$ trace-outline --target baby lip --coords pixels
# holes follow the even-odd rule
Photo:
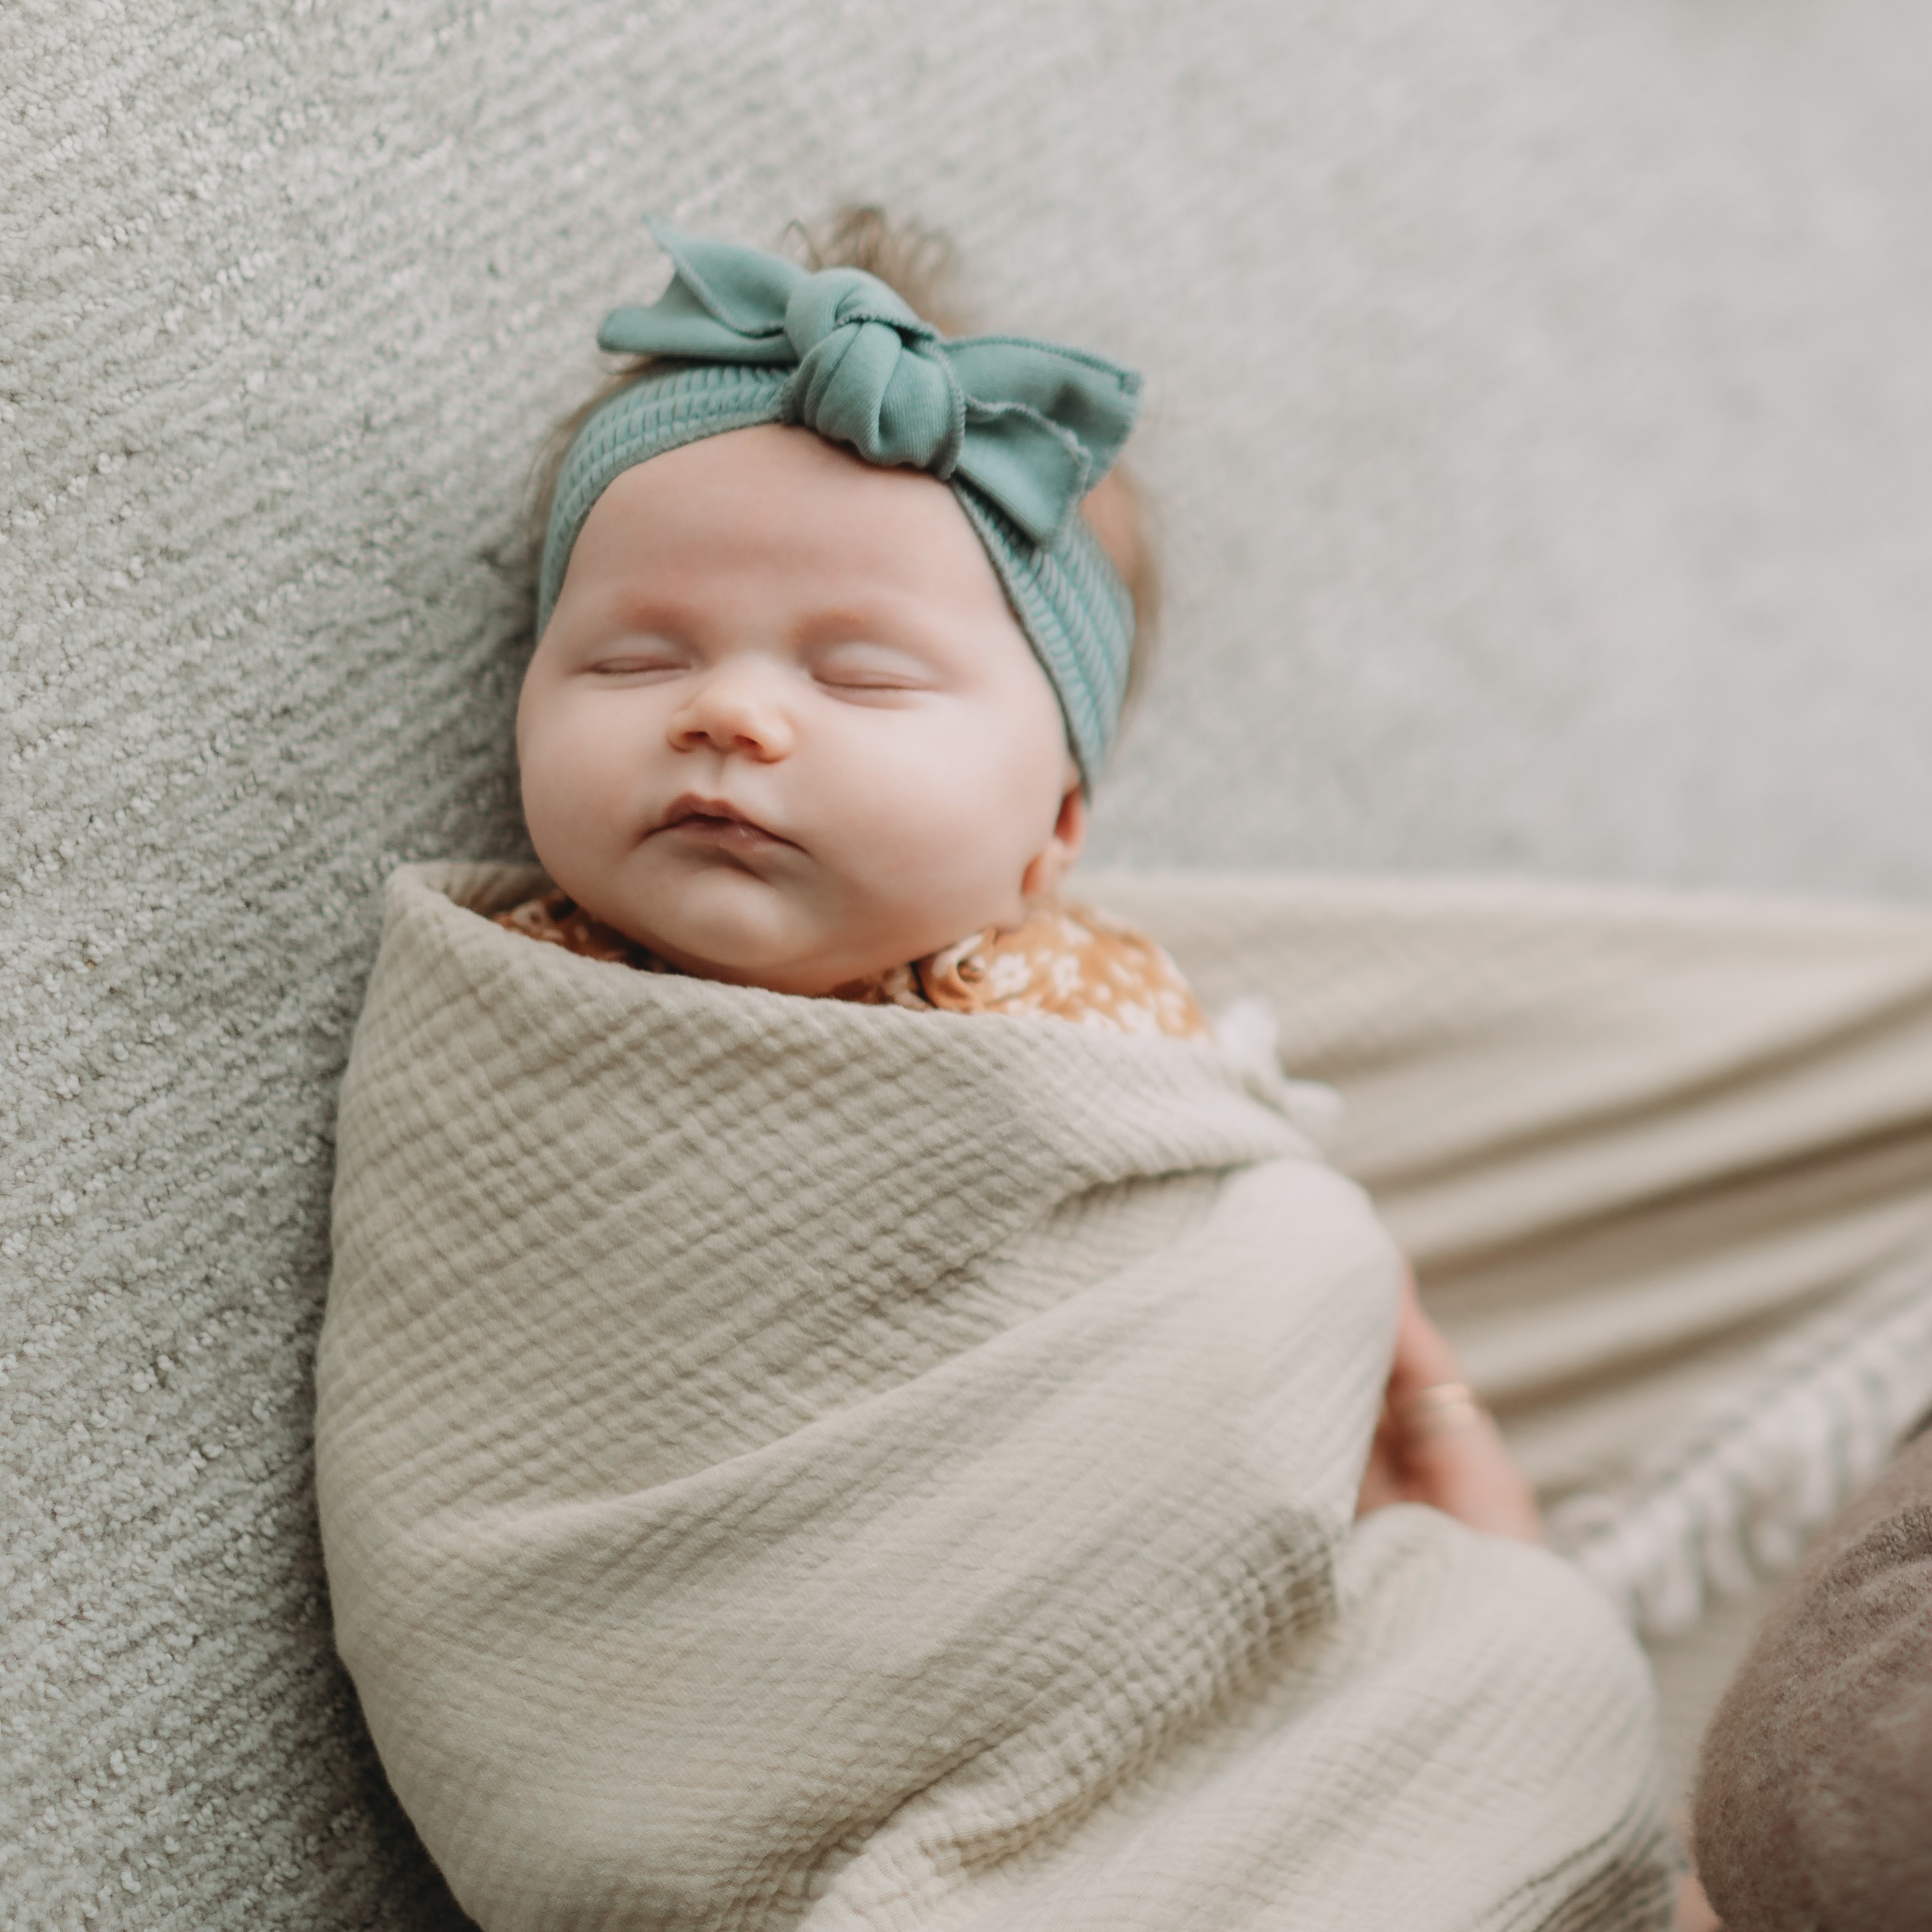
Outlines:
[[[729,802],[686,793],[672,801],[658,829],[662,832],[686,829],[694,835],[711,837],[727,843],[740,844],[766,840],[781,844],[792,843],[758,823]]]

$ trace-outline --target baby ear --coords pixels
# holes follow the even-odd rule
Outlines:
[[[1123,470],[1112,470],[1082,500],[1079,512],[1123,580],[1131,586],[1138,580],[1144,546],[1142,511],[1136,490]]]
[[[1076,772],[1072,773],[1062,799],[1053,832],[1046,846],[1028,863],[1021,883],[1023,896],[1029,901],[1052,897],[1058,892],[1063,878],[1080,855],[1087,834],[1089,813],[1084,788]]]

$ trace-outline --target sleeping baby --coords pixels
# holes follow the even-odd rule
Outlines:
[[[1287,1083],[1216,1039],[1172,960],[1148,938],[1059,896],[1127,695],[1152,579],[1132,492],[1114,468],[1136,414],[1137,378],[1096,356],[1019,338],[946,336],[884,278],[890,234],[862,219],[844,230],[861,265],[812,266],[656,227],[675,274],[656,303],[614,312],[599,341],[635,360],[579,419],[554,478],[518,741],[526,824],[542,868],[404,868],[343,1094],[332,1298],[319,1360],[318,1482],[339,1642],[394,1786],[466,1908],[483,1927],[1078,1928],[1662,1926],[1670,1875],[1643,1666],[1605,1604],[1541,1549],[1526,1492],[1359,1192],[1321,1160]]]

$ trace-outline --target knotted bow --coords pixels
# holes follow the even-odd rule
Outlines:
[[[676,266],[673,282],[654,304],[620,308],[605,320],[598,340],[606,351],[790,370],[779,401],[781,420],[801,424],[878,465],[916,467],[942,480],[964,479],[992,500],[1038,545],[1057,544],[1078,502],[1111,466],[1132,426],[1138,406],[1138,375],[1097,356],[1018,337],[944,338],[876,277],[851,268],[810,272],[783,259],[735,245],[697,239],[654,219],[651,231]]]

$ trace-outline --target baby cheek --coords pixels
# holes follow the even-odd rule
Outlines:
[[[555,872],[554,857],[585,858],[619,834],[620,795],[606,720],[584,712],[584,706],[556,705],[530,722],[521,748],[522,792],[526,824],[541,859]]]
[[[881,866],[906,898],[930,908],[934,919],[956,924],[961,934],[979,925],[1010,917],[1019,903],[1019,883],[1028,862],[1050,834],[1058,794],[1030,770],[1018,770],[981,748],[978,757],[946,758],[937,750],[904,775],[890,798],[880,799],[869,818],[871,843]]]

